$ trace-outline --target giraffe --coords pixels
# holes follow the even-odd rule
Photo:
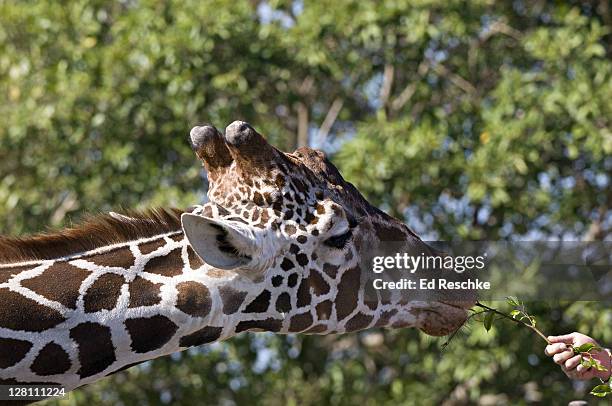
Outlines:
[[[361,265],[368,249],[394,241],[409,246],[430,249],[407,226],[370,205],[320,151],[302,147],[290,154],[279,151],[247,123],[236,120],[226,128],[224,135],[211,125],[193,127],[188,140],[209,176],[208,202],[185,210],[156,210],[92,217],[77,227],[52,234],[0,239],[0,383],[57,383],[70,390],[95,381],[121,369],[194,346],[225,340],[244,331],[316,334],[345,333],[376,327],[400,328],[416,327],[431,335],[446,335],[461,326],[475,298],[424,300],[372,291]]]

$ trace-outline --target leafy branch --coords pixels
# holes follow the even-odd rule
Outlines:
[[[464,325],[471,319],[484,314],[484,318],[480,320],[487,331],[491,329],[495,320],[503,319],[507,319],[528,328],[549,344],[551,344],[547,337],[537,326],[536,318],[528,313],[523,303],[516,297],[511,296],[506,298],[508,304],[514,308],[508,314],[478,302],[475,306],[484,310],[474,312],[465,320]],[[593,353],[604,350],[600,347],[591,343],[586,343],[579,346],[571,346],[573,353],[581,356],[581,365],[587,369],[593,368],[598,371],[608,371],[597,359],[593,358]],[[604,397],[612,393],[612,374],[607,381],[600,379],[603,384],[595,386],[589,394],[599,397]],[[442,350],[448,346],[459,330],[459,329],[454,332],[442,346]]]
[[[545,341],[549,344],[551,344],[546,335],[543,334],[536,326],[536,321],[534,317],[528,314],[522,302],[520,302],[516,297],[507,297],[507,303],[515,307],[514,308],[509,315],[487,306],[479,302],[476,303],[476,306],[484,309],[487,313],[483,322],[485,328],[488,332],[492,326],[493,320],[493,316],[497,314],[512,321],[525,326],[533,331]],[[526,322],[522,320],[528,320]]]

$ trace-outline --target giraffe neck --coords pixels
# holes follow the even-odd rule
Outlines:
[[[406,302],[395,303],[401,298],[386,299],[365,291],[365,281],[353,255],[343,254],[338,265],[314,260],[305,268],[308,259],[297,244],[290,244],[259,278],[237,271],[222,271],[203,262],[194,252],[180,229],[141,239],[136,239],[54,259],[30,260],[0,266],[0,383],[60,383],[69,390],[94,381],[128,366],[198,345],[226,339],[241,332],[262,330],[280,333],[324,334],[350,332],[372,327],[406,327],[427,321],[427,313]]]
[[[252,291],[245,280],[237,281],[235,274],[215,269],[203,263],[191,249],[180,230],[144,239],[117,244],[61,258],[0,265],[0,347],[0,381],[13,380],[20,382],[58,382],[71,389],[93,381],[125,367],[190,347],[227,338],[240,330],[236,319],[238,309]],[[243,331],[252,326],[247,323],[242,326]]]

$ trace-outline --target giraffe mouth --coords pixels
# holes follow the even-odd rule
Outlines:
[[[438,302],[457,309],[464,310],[469,310],[473,307],[474,307],[476,303],[476,299],[471,300],[451,301],[446,301],[442,300]]]
[[[432,336],[444,336],[452,333],[464,324],[468,316],[468,311],[474,304],[474,302],[466,301],[436,301],[430,303],[426,306],[410,310],[417,318],[416,327],[425,333]]]

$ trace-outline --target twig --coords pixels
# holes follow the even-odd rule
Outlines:
[[[474,66],[477,52],[479,48],[493,36],[496,34],[504,34],[520,42],[524,35],[518,30],[510,26],[501,20],[497,20],[489,26],[488,32],[487,31],[471,42],[468,52],[468,65],[471,71]]]
[[[417,70],[417,75],[414,81],[408,84],[400,94],[391,102],[391,106],[392,110],[397,111],[401,109],[412,97],[416,91],[418,83],[422,80],[423,77],[427,72],[429,68],[429,64],[427,61],[423,61],[419,66]]]
[[[308,144],[308,109],[304,103],[298,101],[297,105],[298,123],[298,127],[296,147],[300,147],[307,146]]]
[[[394,76],[394,66],[390,64],[385,64],[384,69],[383,77],[383,81],[379,96],[381,104],[381,108],[383,108],[387,105],[391,92]]]
[[[443,65],[439,64],[434,66],[434,70],[439,74],[443,76],[448,78],[454,85],[458,87],[465,92],[471,95],[476,93],[476,88],[469,82],[465,79],[459,75],[451,71]]]
[[[476,302],[476,306],[485,309],[490,312],[500,315],[519,324],[521,324],[529,328],[537,334],[544,340],[549,344],[552,344],[545,335],[538,329],[534,326],[526,323],[520,320],[514,318],[493,308],[487,306],[479,302]]]
[[[309,93],[310,93],[314,83],[314,79],[310,76],[307,76],[302,82],[299,87],[297,92],[301,95],[305,95]]]
[[[343,106],[344,102],[341,98],[336,98],[332,103],[325,117],[317,134],[317,142],[320,147],[323,144],[335,122]]]

